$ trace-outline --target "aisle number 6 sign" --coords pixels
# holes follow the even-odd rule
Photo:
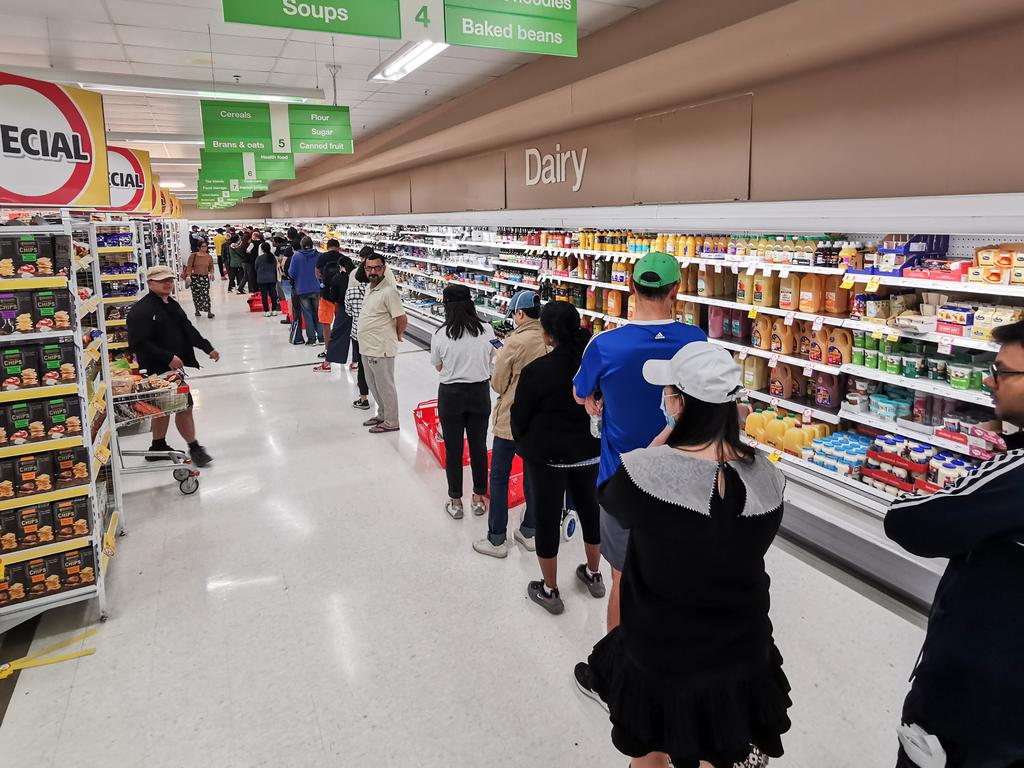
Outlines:
[[[400,0],[402,39],[417,42],[422,41],[445,42],[445,29],[444,0]]]

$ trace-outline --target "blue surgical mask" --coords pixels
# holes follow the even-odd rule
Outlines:
[[[674,429],[676,425],[676,418],[672,416],[667,407],[666,402],[664,398],[662,398],[661,405],[661,409],[666,421],[666,423],[669,427]]]

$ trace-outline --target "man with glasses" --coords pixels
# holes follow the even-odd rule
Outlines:
[[[369,282],[359,319],[357,335],[361,359],[369,389],[377,406],[377,415],[364,423],[372,435],[399,431],[399,409],[395,377],[395,359],[398,343],[402,341],[408,322],[393,273],[386,268],[384,257],[377,252],[364,257],[363,268]]]
[[[1024,424],[1024,321],[997,329],[993,335],[1001,347],[986,384],[992,391],[996,418],[1017,429],[1004,437],[1008,450],[948,488],[930,496],[906,496],[893,504],[884,522],[888,536],[916,556],[950,559],[935,596],[925,641],[903,709],[898,768],[945,766],[949,768],[1024,768],[1024,654],[1020,643],[1024,633],[1024,437]]]

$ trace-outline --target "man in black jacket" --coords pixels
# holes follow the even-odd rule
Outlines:
[[[135,354],[140,368],[151,374],[159,374],[188,367],[200,368],[193,348],[202,349],[215,362],[221,358],[211,343],[200,334],[179,304],[171,296],[174,285],[174,274],[168,267],[158,266],[149,270],[147,277],[149,292],[134,305],[127,315],[127,327],[130,349]],[[212,463],[212,458],[197,440],[192,407],[192,398],[189,394],[189,407],[175,415],[176,428],[188,444],[190,457],[196,466],[204,467]],[[170,451],[166,439],[169,423],[169,416],[152,418],[152,451]]]
[[[936,592],[923,649],[913,676],[913,686],[904,704],[899,768],[939,765],[949,768],[1019,768],[1024,766],[1024,659],[1020,644],[1024,633],[1024,479],[1024,432],[1003,436],[1008,450],[944,491],[925,497],[909,496],[894,502],[884,522],[887,535],[903,547],[919,556],[949,558],[949,563]],[[986,384],[992,389],[997,418],[1019,428],[1024,427],[1024,321],[997,329],[993,336],[1002,346]]]

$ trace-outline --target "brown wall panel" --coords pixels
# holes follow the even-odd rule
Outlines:
[[[409,174],[400,174],[384,178],[373,183],[374,206],[376,215],[391,214],[406,214],[411,213],[411,183]]]
[[[568,132],[512,147],[505,152],[507,206],[513,210],[556,207],[585,207],[632,203],[632,173],[634,153],[634,128],[632,119],[584,130]],[[571,158],[566,163],[566,178],[555,183],[538,183],[529,186],[527,181],[536,180],[538,163],[531,161],[531,167],[527,169],[527,150],[534,150],[542,156],[556,157],[559,153],[574,152],[579,163],[584,147],[587,151],[582,183],[577,191],[572,191],[576,184],[575,164]]]
[[[952,40],[830,69],[764,87],[755,92],[751,168],[751,198],[755,200],[824,199],[859,197],[1016,192],[1024,190],[1024,153],[1020,152],[1019,126],[1024,122],[1024,69],[1009,66],[997,52],[1017,48],[1024,34],[1024,25],[1014,24],[997,31]]]
[[[366,183],[351,185],[332,190],[328,193],[329,211],[323,216],[340,216],[373,215],[375,211],[374,202],[374,192],[372,183]]]
[[[478,210],[499,210],[505,208],[505,153],[497,152],[416,169],[410,173],[412,209],[413,213],[429,213]]]
[[[222,221],[263,219],[271,217],[271,205],[253,202],[246,202],[227,209],[215,210],[198,209],[195,205],[184,204],[184,218],[196,221]]]
[[[666,203],[745,200],[749,198],[750,151],[752,96],[746,95],[737,98],[675,110],[634,121],[635,160],[633,171],[634,203]]]

